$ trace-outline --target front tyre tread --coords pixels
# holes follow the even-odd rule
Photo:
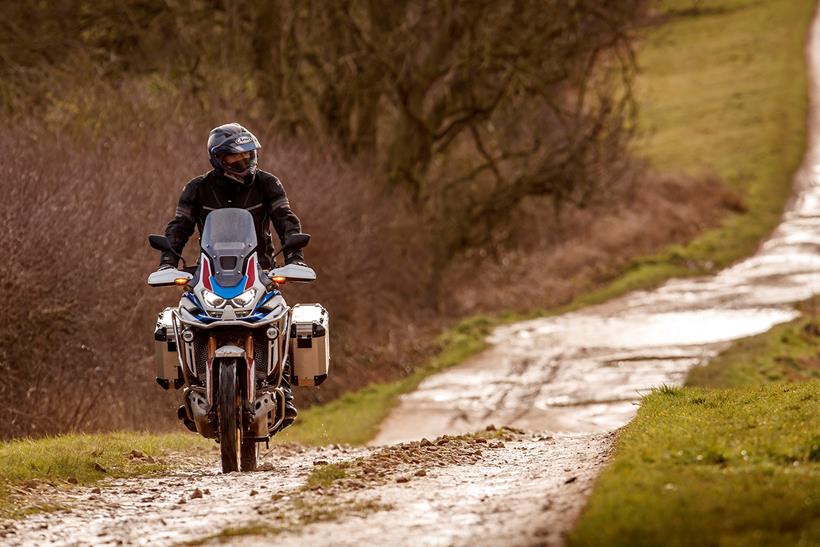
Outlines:
[[[246,472],[255,471],[257,467],[258,445],[255,440],[243,440],[241,446],[241,471]]]
[[[239,470],[239,425],[238,418],[236,365],[236,361],[220,362],[218,404],[219,431],[222,467],[223,473],[235,472]]]

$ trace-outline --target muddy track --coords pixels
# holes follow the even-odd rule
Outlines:
[[[163,478],[106,481],[101,487],[55,491],[45,487],[38,495],[69,510],[36,515],[15,523],[7,523],[0,533],[6,545],[159,545],[228,543],[246,545],[401,545],[412,543],[431,545],[468,545],[477,542],[501,542],[505,545],[558,544],[567,524],[575,519],[594,478],[605,461],[611,434],[526,434],[522,432],[490,431],[477,436],[449,437],[370,449],[276,447],[263,457],[263,470],[254,473],[221,475],[212,458],[178,461],[179,472]],[[308,487],[306,483],[312,471],[337,470],[343,475],[327,484]]]
[[[632,418],[641,395],[658,384],[680,384],[689,368],[707,360],[734,339],[759,333],[796,315],[789,305],[820,291],[820,114],[817,103],[820,68],[820,28],[815,20],[809,54],[812,77],[811,145],[796,181],[797,194],[778,229],[756,255],[712,277],[668,282],[657,290],[635,293],[599,306],[563,316],[532,321],[499,329],[492,337],[493,348],[471,360],[423,382],[418,391],[404,397],[384,425],[373,447],[361,449],[276,447],[263,457],[264,469],[254,473],[220,475],[215,454],[195,460],[175,460],[176,472],[163,478],[106,481],[99,487],[58,491],[34,486],[27,496],[45,499],[67,509],[0,524],[0,540],[9,545],[87,545],[208,543],[301,545],[556,545],[562,543],[611,448],[615,430]],[[490,423],[512,425],[528,432],[486,432],[478,437],[439,437],[483,430]],[[307,485],[314,471],[330,477],[324,485]]]

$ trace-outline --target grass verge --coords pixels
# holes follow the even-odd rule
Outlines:
[[[642,134],[635,151],[659,171],[683,171],[695,174],[714,174],[738,193],[747,211],[726,217],[720,227],[705,232],[686,245],[674,245],[656,254],[635,259],[606,286],[576,299],[575,307],[598,303],[632,290],[656,286],[667,279],[712,273],[751,253],[777,224],[792,190],[792,178],[800,164],[807,141],[808,81],[804,51],[809,27],[815,8],[815,0],[775,0],[763,2],[748,0],[723,0],[706,3],[692,0],[662,0],[657,9],[656,20],[661,23],[646,31],[637,50],[641,71],[634,88],[640,110],[638,131]]]
[[[760,335],[738,341],[705,366],[692,369],[685,388],[661,387],[644,399],[637,417],[618,436],[614,460],[600,477],[588,505],[572,537],[571,545],[820,545],[820,372],[818,352],[820,333],[817,326],[819,297],[798,305],[803,316]]]
[[[696,388],[658,390],[644,399],[637,417],[619,434],[614,461],[601,475],[587,507],[570,541],[572,546],[601,545],[617,546],[670,545],[820,545],[820,412],[820,381],[798,384],[770,384],[747,389],[715,390]]]
[[[22,439],[0,443],[0,517],[14,517],[50,508],[31,501],[31,496],[14,494],[28,494],[42,486],[61,488],[76,484],[88,485],[108,477],[120,478],[158,474],[167,469],[166,457],[169,452],[181,452],[202,451],[213,444],[190,434],[156,434],[125,432],[103,434],[78,434],[32,440]]]

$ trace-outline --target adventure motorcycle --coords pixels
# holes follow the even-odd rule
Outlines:
[[[319,304],[287,305],[279,289],[286,281],[309,282],[316,280],[316,273],[305,265],[291,264],[266,272],[258,266],[257,243],[252,215],[244,209],[226,208],[213,211],[207,217],[202,231],[200,262],[194,267],[168,268],[153,272],[147,280],[150,286],[182,286],[184,290],[178,307],[166,309],[159,314],[155,331],[158,384],[165,389],[184,387],[179,416],[188,428],[220,443],[223,472],[250,471],[256,468],[259,442],[266,442],[285,426],[285,396],[282,386],[284,375],[289,374],[293,386],[319,385],[327,378],[329,363],[329,319],[326,310]],[[311,237],[306,234],[295,234],[287,238],[278,254],[305,247]],[[164,236],[150,235],[149,242],[154,249],[176,253]]]

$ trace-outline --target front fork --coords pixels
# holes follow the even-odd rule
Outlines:
[[[267,440],[269,436],[280,429],[284,421],[285,403],[284,391],[281,386],[283,375],[283,364],[280,360],[277,364],[276,380],[272,387],[257,395],[256,384],[256,363],[254,357],[254,338],[249,335],[244,338],[244,355],[234,354],[230,356],[240,364],[244,362],[244,367],[240,366],[237,370],[237,383],[240,393],[242,424],[243,433],[260,441]],[[216,421],[216,409],[214,403],[217,398],[218,388],[218,370],[220,357],[215,337],[211,336],[208,340],[208,353],[206,373],[206,387],[208,416],[214,425]],[[271,421],[268,417],[269,413],[274,417]]]
[[[209,407],[212,407],[217,395],[218,384],[215,380],[218,376],[218,360],[222,358],[232,358],[245,365],[237,368],[237,383],[241,393],[243,402],[250,406],[255,399],[256,392],[255,379],[255,366],[253,342],[253,336],[247,335],[244,341],[244,347],[241,351],[235,346],[226,346],[218,349],[216,340],[212,335],[208,340],[208,353],[206,373],[206,382],[207,400]]]

